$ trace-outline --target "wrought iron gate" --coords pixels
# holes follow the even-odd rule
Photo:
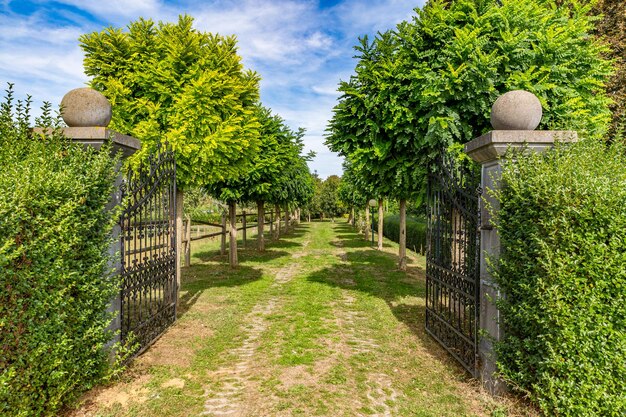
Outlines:
[[[480,216],[479,208],[480,188],[480,173],[460,165],[450,157],[442,156],[439,161],[436,168],[429,178],[428,185],[428,223],[426,301],[426,331],[433,337],[474,376],[476,376],[479,314]]]
[[[176,268],[176,165],[173,151],[168,147],[158,147],[163,149],[151,155],[145,163],[136,171],[130,170],[121,187],[122,200],[125,205],[120,219],[121,233],[122,286],[121,291],[121,341],[127,341],[131,335],[139,345],[137,355],[153,343],[175,320],[177,291]]]

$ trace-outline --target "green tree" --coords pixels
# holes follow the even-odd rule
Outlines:
[[[302,139],[304,130],[293,131],[287,126],[282,118],[277,115],[272,114],[270,110],[259,105],[256,110],[256,117],[260,123],[259,134],[260,148],[252,160],[250,168],[241,176],[220,181],[214,181],[205,187],[213,196],[229,203],[230,217],[234,216],[234,211],[237,203],[256,203],[260,220],[264,218],[264,202],[284,203],[295,202],[301,199],[296,184],[300,170],[308,175],[308,167],[302,161],[306,158],[301,155],[304,147]],[[264,251],[263,222],[259,220],[258,250]],[[231,265],[236,266],[236,258],[231,256]],[[236,247],[231,247],[232,256],[236,251]],[[236,242],[234,237],[232,243]]]
[[[321,191],[323,182],[320,178],[316,171],[311,176],[312,191],[312,195],[308,203],[304,207],[305,212],[308,216],[310,221],[311,216],[320,218],[322,217],[321,202]]]
[[[341,215],[346,211],[339,197],[339,191],[341,182],[341,178],[336,175],[330,175],[322,184],[320,198],[320,202],[322,213],[327,217],[333,218]]]
[[[110,128],[134,136],[142,140],[142,148],[137,157],[143,157],[155,147],[157,142],[167,140],[176,152],[178,188],[185,189],[193,185],[204,186],[214,181],[222,181],[237,178],[248,169],[259,147],[259,124],[255,114],[256,104],[259,98],[258,74],[244,70],[236,48],[236,39],[193,30],[193,17],[181,16],[176,24],[140,19],[128,25],[128,31],[111,27],[101,32],[94,32],[80,37],[81,46],[85,53],[84,66],[86,74],[92,78],[90,85],[105,95],[113,104],[113,117]]]
[[[499,94],[516,89],[526,89],[538,95],[544,109],[542,128],[578,130],[594,137],[605,133],[610,116],[604,84],[611,71],[610,62],[601,56],[607,49],[588,35],[593,28],[589,4],[576,0],[564,0],[565,7],[557,7],[556,0],[432,0],[410,21],[400,23],[395,30],[380,34],[373,42],[364,37],[356,48],[359,54],[354,77],[340,84],[341,97],[329,126],[328,144],[331,149],[349,158],[366,179],[384,194],[399,199],[401,216],[406,207],[406,199],[423,196],[429,167],[438,155],[456,143],[464,143],[491,129],[489,118],[491,106]],[[401,234],[400,268],[405,263]]]
[[[610,138],[619,137],[626,140],[626,3],[622,0],[599,0],[593,10],[593,14],[602,14],[601,18],[596,24],[595,34],[601,37],[610,45],[611,50],[608,56],[614,60],[615,66],[615,73],[612,77],[607,85],[607,92],[609,97],[614,101],[611,107],[613,114],[613,119],[609,135]]]

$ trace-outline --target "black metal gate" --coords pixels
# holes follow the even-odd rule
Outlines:
[[[479,314],[480,216],[479,208],[480,190],[480,173],[460,164],[450,157],[442,156],[430,177],[428,183],[428,223],[426,301],[426,331],[432,336],[475,377],[476,375]]]
[[[121,339],[126,342],[131,336],[138,345],[137,355],[153,343],[176,319],[177,280],[176,271],[176,165],[173,151],[168,147],[157,147],[162,149],[151,155],[145,163],[137,170],[130,170],[121,187],[121,192],[124,208],[120,218],[121,236],[122,287],[121,292]]]

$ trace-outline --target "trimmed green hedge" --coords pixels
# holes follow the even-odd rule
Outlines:
[[[413,217],[407,216],[406,234],[407,248],[419,253],[424,254],[426,249],[427,227],[427,223],[423,220]],[[384,236],[395,242],[399,242],[400,220],[399,214],[396,214],[384,216],[383,231]],[[373,219],[375,234],[378,226],[377,218]]]
[[[561,145],[545,154],[516,155],[516,159],[509,159],[504,163],[503,180],[506,186],[497,196],[501,205],[498,224],[503,250],[497,268],[497,280],[506,297],[498,301],[505,328],[505,337],[497,346],[500,373],[510,385],[528,395],[546,415],[573,416],[626,416],[626,149],[619,143],[611,146],[590,139],[570,146]]]
[[[65,404],[98,381],[107,372],[108,356],[105,347],[111,336],[105,330],[110,320],[105,310],[118,287],[115,280],[106,276],[113,213],[105,208],[109,200],[114,182],[116,161],[109,156],[107,151],[97,152],[72,144],[57,133],[45,139],[32,136],[29,128],[28,105],[18,105],[14,115],[10,90],[0,112],[0,259],[0,416],[53,416]],[[47,125],[52,122],[46,107],[43,122]]]

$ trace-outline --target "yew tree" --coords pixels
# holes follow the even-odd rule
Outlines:
[[[193,28],[193,17],[181,15],[177,23],[154,22],[148,19],[140,19],[129,24],[126,30],[110,27],[103,31],[86,34],[80,37],[81,46],[85,53],[84,66],[86,74],[91,77],[90,86],[103,93],[111,102],[113,107],[112,129],[134,136],[142,141],[142,149],[138,154],[139,159],[151,152],[159,141],[167,141],[176,153],[178,187],[184,190],[191,186],[204,186],[212,182],[235,179],[248,169],[259,147],[259,125],[255,110],[259,97],[258,74],[244,69],[237,51],[235,36],[227,37],[199,31]]]
[[[380,34],[371,42],[366,38],[360,39],[355,75],[339,85],[341,96],[329,126],[327,143],[331,149],[349,158],[368,182],[375,185],[383,194],[400,200],[401,218],[406,201],[423,195],[428,172],[439,154],[456,145],[465,143],[491,129],[489,118],[492,104],[499,95],[514,89],[524,89],[537,94],[545,110],[540,129],[574,129],[588,136],[600,136],[605,133],[611,116],[604,87],[611,70],[611,63],[602,56],[607,47],[589,35],[593,28],[593,19],[589,14],[592,7],[584,0],[431,0],[408,22],[402,22],[394,30]],[[401,243],[400,268],[405,267]]]

